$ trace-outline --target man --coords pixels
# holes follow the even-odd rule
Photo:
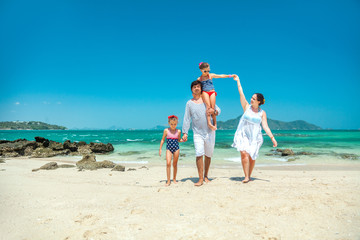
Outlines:
[[[215,143],[215,131],[209,129],[207,122],[207,116],[212,114],[219,115],[221,110],[215,105],[215,109],[210,109],[206,113],[206,106],[201,97],[202,89],[201,82],[197,80],[191,83],[191,89],[193,98],[187,102],[185,112],[182,129],[183,133],[182,141],[187,141],[188,135],[188,131],[190,127],[190,122],[192,122],[192,126],[195,150],[196,154],[196,163],[198,171],[199,181],[194,186],[200,186],[204,183],[202,181],[209,182],[208,173],[214,149]],[[204,167],[203,156],[205,156],[205,172]]]

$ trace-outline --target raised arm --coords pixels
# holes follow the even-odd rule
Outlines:
[[[277,147],[277,140],[276,142],[275,138],[270,129],[268,126],[266,113],[267,112],[263,111],[262,120],[262,124],[263,128],[266,133],[271,139],[273,143],[273,147]]]
[[[167,135],[167,129],[165,129],[163,133],[163,134],[160,144],[159,152],[159,156],[161,156],[162,151],[162,147],[164,143],[166,135]]]
[[[236,75],[234,78],[235,81],[237,81],[238,90],[240,95],[240,100],[244,113],[249,106],[249,103],[247,101],[243,92],[242,86],[241,86],[239,77]]]
[[[215,74],[211,73],[210,75],[209,73],[209,77],[212,79],[213,78],[235,78],[236,75],[234,74],[229,74],[231,75],[225,74]]]

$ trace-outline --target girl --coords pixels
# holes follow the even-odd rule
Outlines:
[[[202,74],[197,80],[201,81],[202,87],[202,96],[203,100],[206,105],[207,110],[210,108],[214,109],[216,102],[216,98],[217,94],[214,89],[214,86],[212,80],[214,78],[228,78],[235,77],[235,75],[227,75],[223,74],[219,75],[211,73],[209,73],[210,71],[210,66],[208,63],[202,62],[199,65],[200,70]],[[213,121],[213,125],[211,122],[211,118],[209,114],[207,117],[207,121],[208,127],[212,130],[217,130],[216,114],[212,114]]]
[[[265,112],[259,106],[265,103],[264,96],[260,93],[256,93],[252,96],[250,105],[246,100],[242,87],[240,83],[240,80],[236,74],[234,78],[237,82],[238,89],[240,96],[240,100],[244,113],[241,118],[236,132],[234,137],[234,141],[232,147],[236,148],[241,154],[241,160],[243,169],[245,176],[244,180],[241,182],[245,183],[249,182],[251,178],[251,173],[252,173],[259,150],[263,142],[263,140],[260,123],[262,123],[263,128],[267,134],[271,139],[273,143],[273,147],[277,147],[277,143],[267,124],[267,117]]]
[[[171,160],[173,156],[173,183],[177,183],[176,179],[177,169],[177,164],[180,150],[179,149],[179,142],[182,142],[181,138],[181,130],[176,129],[178,122],[178,117],[174,115],[172,115],[168,117],[168,121],[170,128],[168,128],[164,130],[162,139],[160,145],[159,154],[161,157],[163,142],[164,144],[165,136],[166,138],[166,149],[167,173],[167,179],[166,186],[170,185]]]

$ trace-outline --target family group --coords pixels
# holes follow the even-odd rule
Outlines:
[[[167,179],[166,186],[170,186],[171,166],[171,160],[173,160],[173,183],[177,183],[176,179],[177,171],[177,163],[180,155],[179,142],[186,142],[188,139],[188,132],[192,122],[193,138],[196,156],[196,162],[199,178],[195,186],[200,186],[205,182],[210,182],[208,175],[210,165],[214,150],[215,142],[215,132],[217,129],[217,123],[216,118],[221,112],[220,108],[216,105],[216,94],[212,79],[219,78],[233,78],[237,83],[238,90],[240,95],[240,102],[244,113],[239,122],[234,138],[232,146],[240,152],[242,165],[245,177],[242,182],[247,184],[251,179],[251,174],[255,165],[255,161],[258,156],[260,148],[263,142],[262,128],[271,139],[274,147],[276,147],[277,143],[267,123],[266,113],[260,106],[265,103],[264,96],[260,93],[256,93],[251,97],[250,104],[246,99],[239,78],[236,74],[227,75],[210,73],[210,65],[204,62],[200,62],[199,67],[202,74],[197,80],[191,83],[191,89],[193,98],[187,102],[182,127],[183,136],[181,138],[181,130],[177,129],[178,117],[174,115],[168,117],[169,128],[165,129],[160,144],[159,154],[161,157],[162,147],[166,138],[166,145]]]

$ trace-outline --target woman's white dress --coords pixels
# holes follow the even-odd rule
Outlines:
[[[232,146],[238,150],[236,151],[246,151],[254,161],[258,156],[259,150],[263,142],[262,130],[261,125],[263,111],[261,108],[258,112],[254,112],[251,108],[251,104],[241,118],[239,122]]]

